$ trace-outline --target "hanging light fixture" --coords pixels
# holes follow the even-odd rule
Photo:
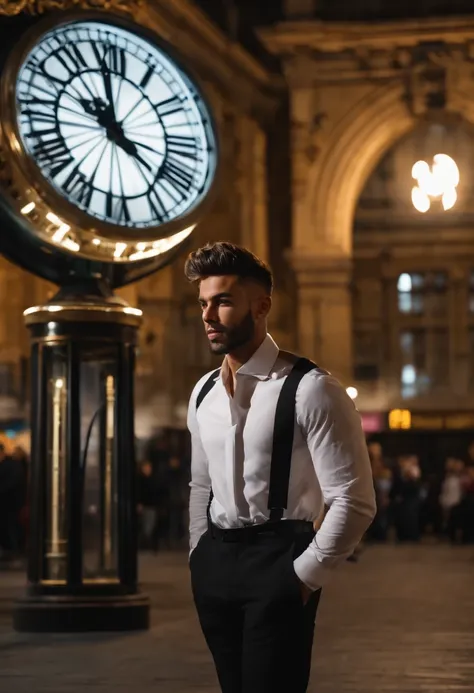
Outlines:
[[[422,213],[426,213],[431,208],[432,200],[440,199],[444,210],[446,211],[452,209],[456,203],[457,199],[457,193],[456,189],[459,184],[460,176],[458,166],[452,158],[444,154],[438,154],[434,156],[431,168],[426,161],[419,161],[415,163],[412,169],[412,177],[417,181],[417,185],[412,188],[412,202],[416,210]]]

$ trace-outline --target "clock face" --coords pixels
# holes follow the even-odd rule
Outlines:
[[[63,24],[45,33],[28,53],[19,70],[16,87],[16,103],[19,134],[23,147],[55,190],[81,210],[105,223],[132,228],[156,227],[185,215],[196,207],[205,197],[213,180],[216,161],[215,141],[208,111],[192,82],[163,50],[131,30],[102,21],[82,20]]]

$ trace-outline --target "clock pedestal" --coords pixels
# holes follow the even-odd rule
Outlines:
[[[52,302],[26,311],[25,319],[32,335],[31,472],[30,523],[27,592],[15,605],[14,628],[26,632],[61,632],[147,629],[149,619],[149,600],[138,592],[135,483],[133,381],[135,349],[141,312],[127,306],[114,296],[101,295],[86,297],[79,289],[76,296],[60,292]]]

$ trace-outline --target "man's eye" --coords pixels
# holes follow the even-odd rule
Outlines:
[[[232,305],[230,301],[228,300],[221,300],[219,303],[219,305],[228,306]]]

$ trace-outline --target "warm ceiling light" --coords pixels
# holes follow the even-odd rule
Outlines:
[[[456,189],[459,184],[460,179],[460,175],[458,167],[453,159],[447,155],[443,154],[436,154],[433,159],[433,164],[431,168],[426,161],[419,161],[415,163],[412,169],[412,176],[419,184],[412,189],[412,202],[415,208],[421,213],[426,213],[430,208],[432,199],[440,199],[445,211],[453,208],[457,200],[457,194]]]

